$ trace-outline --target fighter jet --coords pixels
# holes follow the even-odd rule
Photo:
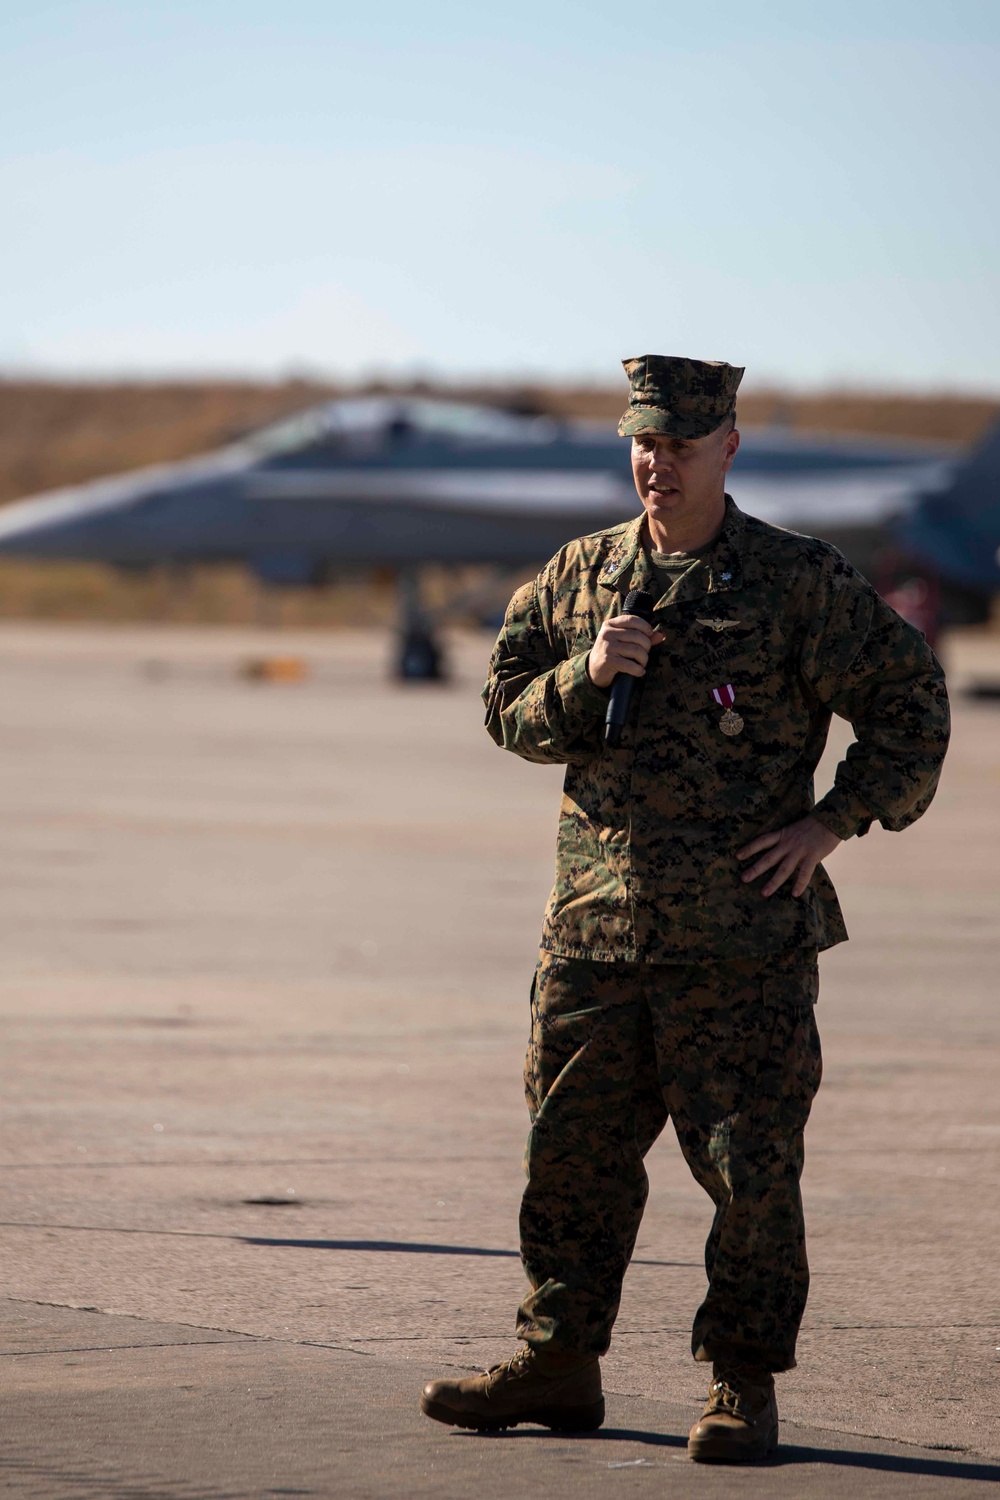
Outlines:
[[[539,564],[569,539],[632,517],[639,507],[630,474],[629,445],[603,426],[428,398],[382,396],[332,401],[260,431],[204,457],[145,469],[19,501],[0,509],[0,553],[30,557],[99,560],[127,568],[242,561],[267,583],[314,584],[375,567],[397,569],[402,584],[402,675],[435,675],[439,658],[433,625],[420,601],[419,570],[430,563],[476,563],[509,570]],[[738,503],[757,516],[835,541],[864,569],[892,517],[904,511],[912,495],[932,493],[948,483],[955,466],[952,452],[876,442],[806,437],[780,429],[747,430],[729,486]]]
[[[899,544],[908,554],[954,586],[988,599],[1000,590],[1000,425],[996,426],[970,458],[955,470],[951,484],[944,489],[918,495],[896,525],[895,534]]]

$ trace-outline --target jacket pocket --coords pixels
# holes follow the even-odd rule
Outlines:
[[[807,1009],[813,1008],[818,1000],[819,984],[818,962],[816,953],[810,948],[782,953],[768,959],[763,986],[763,996],[766,1006]]]

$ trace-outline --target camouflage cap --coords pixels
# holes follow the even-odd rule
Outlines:
[[[618,425],[618,435],[660,434],[684,438],[697,438],[712,432],[734,411],[736,393],[745,369],[716,361],[703,361],[675,356],[645,355],[621,361],[630,381],[629,404]]]

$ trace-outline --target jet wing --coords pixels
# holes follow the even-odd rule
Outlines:
[[[572,538],[629,519],[638,511],[626,443],[594,425],[567,423],[438,401],[384,397],[330,403],[203,458],[150,468],[16,502],[0,510],[0,552],[22,556],[96,559],[125,565],[243,560],[272,577],[266,563],[280,560],[282,577],[306,579],[323,569],[445,561],[517,564],[544,558]],[[824,440],[770,430],[747,431],[729,487],[743,508],[785,527],[836,538],[837,528],[880,525],[950,476],[948,457],[937,451],[859,441]]]

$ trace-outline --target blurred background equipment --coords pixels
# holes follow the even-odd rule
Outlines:
[[[250,680],[265,682],[301,682],[308,676],[308,666],[302,657],[294,655],[277,655],[251,658],[244,663],[242,675]]]
[[[972,600],[994,595],[1000,588],[1000,423],[964,464],[960,465],[947,489],[922,495],[898,522],[895,533],[898,542],[918,564],[945,579],[952,594],[964,589]]]
[[[397,583],[399,625],[395,670],[404,680],[438,679],[444,671],[438,628],[455,611],[490,621],[516,578],[532,570],[574,537],[628,519],[637,512],[627,444],[602,423],[430,397],[381,395],[327,401],[206,455],[88,482],[15,502],[0,511],[0,552],[17,557],[98,561],[134,571],[168,564],[179,579],[193,566],[244,563],[265,586],[320,586],[360,570],[393,570]],[[985,618],[1000,573],[952,565],[979,545],[965,521],[954,523],[948,505],[956,486],[981,528],[997,530],[998,490],[983,490],[1000,448],[995,438],[966,466],[951,447],[860,437],[809,435],[777,425],[747,428],[729,488],[745,509],[779,525],[828,538],[876,580],[881,558],[917,505],[931,507],[939,533],[923,541],[918,562],[934,576],[924,595],[944,611],[964,620]],[[433,610],[423,598],[422,572],[441,565],[480,565],[491,571]]]

